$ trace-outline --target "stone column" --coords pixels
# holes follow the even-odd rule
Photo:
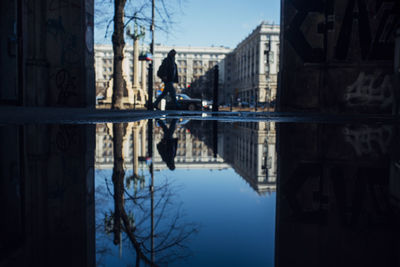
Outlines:
[[[139,90],[140,86],[139,81],[139,63],[138,59],[139,55],[139,40],[137,37],[135,40],[134,38],[133,56],[133,83],[132,87],[134,91]]]
[[[133,151],[132,155],[133,173],[134,177],[138,177],[138,167],[139,161],[138,163],[139,149],[139,134],[140,126],[135,123],[132,128],[132,137],[133,147],[132,145]]]

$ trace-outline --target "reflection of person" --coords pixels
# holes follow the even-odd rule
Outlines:
[[[164,135],[161,141],[157,144],[157,148],[160,155],[162,159],[166,164],[170,170],[174,170],[175,168],[174,159],[176,155],[177,145],[178,138],[173,138],[173,133],[174,133],[177,121],[176,119],[173,119],[170,124],[169,129],[162,120],[158,120],[159,125],[163,128]]]
[[[169,93],[171,98],[173,102],[174,108],[178,108],[179,105],[178,105],[176,97],[175,89],[173,83],[177,83],[178,81],[177,64],[176,66],[175,59],[176,52],[173,48],[168,54],[167,58],[164,59],[162,63],[165,67],[163,73],[161,73],[161,77],[160,77],[164,83],[165,84],[163,92],[159,95],[153,105],[156,108],[158,108],[158,105],[162,98],[163,98]]]

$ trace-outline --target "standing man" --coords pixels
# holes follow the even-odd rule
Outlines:
[[[178,103],[177,102],[175,90],[173,83],[178,83],[178,79],[177,66],[175,62],[175,58],[176,52],[173,48],[168,54],[167,58],[164,59],[160,67],[157,72],[157,76],[164,82],[164,88],[163,92],[159,95],[153,105],[156,109],[158,109],[158,105],[162,98],[163,98],[169,93],[171,97],[174,104],[175,109],[179,107]]]

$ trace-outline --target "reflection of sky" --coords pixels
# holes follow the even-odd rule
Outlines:
[[[260,196],[237,174],[232,169],[224,170],[181,170],[177,169],[173,171],[165,170],[155,173],[156,184],[166,177],[180,189],[176,192],[178,201],[183,203],[183,211],[187,214],[184,218],[189,222],[193,222],[200,225],[199,233],[193,236],[188,244],[193,252],[193,256],[184,262],[175,262],[168,266],[273,266],[274,252],[275,208],[275,192],[265,196]],[[134,253],[127,253],[126,248],[123,252],[123,260],[119,261],[118,256],[118,247],[110,246],[114,252],[114,257],[107,257],[106,262],[114,265],[117,261],[119,266],[125,266]],[[96,174],[96,186],[104,184],[104,174],[108,172],[111,179],[111,170],[103,170],[102,175]],[[112,242],[111,234],[108,242]],[[111,203],[107,207],[113,207]],[[96,205],[98,203],[96,194]],[[132,258],[131,264],[135,262]],[[103,178],[98,179],[101,175]]]

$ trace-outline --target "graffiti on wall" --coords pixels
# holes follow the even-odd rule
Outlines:
[[[58,130],[56,136],[55,141],[57,149],[62,152],[66,152],[72,150],[72,147],[76,149],[79,143],[78,140],[78,129],[76,126],[70,125],[61,125]]]
[[[334,60],[347,60],[351,47],[361,51],[361,60],[391,60],[393,56],[393,49],[389,49],[394,45],[394,33],[400,22],[399,9],[400,11],[400,2],[392,0],[351,0],[347,1],[347,5],[340,6],[341,1],[333,0],[322,1],[318,0],[287,0],[288,6],[284,12],[290,15],[291,8],[295,10],[295,14],[289,21],[285,21],[285,39],[289,42],[296,53],[304,62],[323,62],[327,60],[326,55],[329,47],[334,48]],[[343,18],[340,22],[337,18]],[[356,37],[359,41],[355,42]]]
[[[393,52],[391,48],[394,43],[394,33],[396,29],[396,24],[400,23],[400,17],[398,13],[399,5],[399,1],[382,1],[384,0],[374,1],[375,5],[370,4],[373,1],[361,0],[350,0],[347,5],[337,41],[335,52],[335,58],[339,60],[345,60],[348,58],[351,41],[355,38],[353,28],[358,34],[359,43],[361,54],[363,60],[390,60],[393,56]]]
[[[80,95],[78,88],[81,79],[80,71],[84,50],[83,40],[85,32],[82,32],[81,12],[77,12],[82,6],[82,1],[78,0],[53,0],[48,1],[46,22],[47,44],[53,48],[47,52],[50,65],[50,74],[51,100],[53,104],[60,105],[73,105],[78,104],[77,100]]]
[[[382,110],[387,109],[391,107],[393,102],[392,82],[390,76],[381,72],[380,73],[366,74],[365,72],[361,72],[355,82],[347,87],[344,97],[347,106],[352,107],[377,107]]]
[[[346,127],[343,130],[344,137],[346,142],[351,145],[354,151],[357,156],[379,156],[386,155],[391,144],[392,144],[393,132],[393,127],[386,125],[387,126],[371,127],[366,125],[361,127],[356,128]]]

